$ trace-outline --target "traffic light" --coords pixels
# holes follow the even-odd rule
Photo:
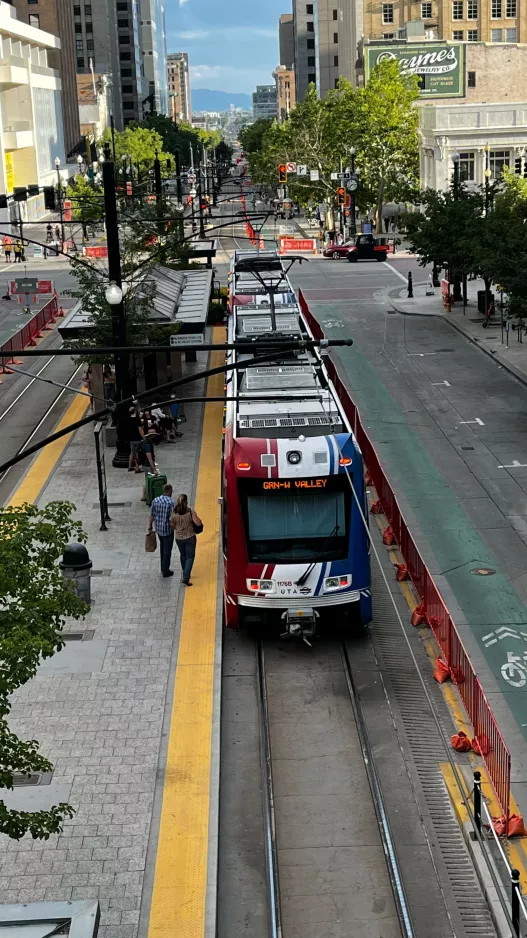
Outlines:
[[[516,159],[515,157],[515,174],[520,175],[522,174],[522,159],[521,157],[517,157]]]
[[[346,199],[346,189],[343,187],[339,187],[337,190],[337,204],[343,206],[341,205],[345,205]]]
[[[279,182],[283,183],[287,182],[287,168],[285,164],[280,164],[278,170],[278,176]]]

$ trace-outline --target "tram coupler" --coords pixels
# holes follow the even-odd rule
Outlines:
[[[310,648],[312,646],[310,639],[316,638],[317,629],[317,621],[319,614],[316,610],[310,607],[298,609],[288,609],[282,614],[281,618],[286,627],[286,631],[281,634],[281,638],[301,638]]]

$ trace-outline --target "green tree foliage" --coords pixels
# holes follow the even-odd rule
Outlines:
[[[96,186],[90,181],[86,181],[83,175],[77,174],[70,182],[67,189],[66,197],[71,200],[72,206],[72,217],[81,223],[83,231],[83,235],[87,237],[87,224],[102,221],[104,214],[104,203],[102,189]]]
[[[405,221],[412,250],[420,256],[420,265],[434,264],[439,268],[445,268],[450,272],[451,278],[477,272],[481,273],[481,261],[477,246],[479,237],[484,237],[484,226],[482,222],[485,204],[484,195],[480,190],[468,191],[464,185],[460,185],[455,193],[453,188],[443,192],[429,189],[420,196],[422,211],[405,215]]]
[[[261,118],[247,126],[240,131],[239,139],[243,149],[246,154],[261,152],[265,136],[270,129],[273,123],[271,119]]]
[[[120,167],[123,156],[129,157],[134,167],[139,166],[143,172],[152,169],[157,151],[161,164],[165,164],[170,155],[163,150],[163,138],[160,133],[143,123],[139,124],[132,124],[126,127],[124,131],[115,133],[116,168]],[[108,128],[103,135],[100,142],[101,146],[108,142],[112,147],[112,137],[111,132]]]
[[[48,658],[63,647],[61,633],[67,616],[79,620],[89,609],[65,583],[57,564],[67,544],[72,540],[85,541],[82,525],[71,517],[75,506],[67,502],[53,502],[42,508],[27,504],[0,509],[0,785],[11,790],[15,773],[27,774],[52,770],[51,763],[40,754],[36,739],[22,740],[9,729],[7,718],[11,709],[11,695],[34,676],[41,658]],[[4,802],[0,800],[0,832],[16,840],[29,832],[34,839],[44,839],[62,830],[63,821],[73,815],[73,810],[63,802],[46,811],[22,812],[8,809]]]
[[[379,217],[385,202],[405,200],[416,189],[418,178],[418,113],[414,105],[418,97],[417,78],[410,76],[402,76],[396,62],[386,61],[376,66],[366,87],[354,89],[349,82],[341,79],[338,88],[329,92],[323,101],[319,100],[314,87],[310,86],[305,98],[282,124],[272,123],[263,130],[260,147],[248,151],[251,174],[254,181],[273,187],[277,186],[277,165],[290,161],[306,164],[319,172],[319,182],[312,183],[308,177],[289,176],[288,184],[291,197],[305,205],[310,200],[333,202],[337,185],[330,175],[339,170],[341,161],[344,168],[349,167],[351,146],[355,147],[355,164],[361,179],[356,201],[360,207],[374,206]]]

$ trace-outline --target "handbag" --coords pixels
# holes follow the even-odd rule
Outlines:
[[[196,535],[203,532],[203,524],[197,515],[195,511],[192,511],[191,514],[193,528]]]
[[[145,538],[145,551],[151,553],[156,551],[157,547],[157,540],[155,531],[151,531],[146,533]]]

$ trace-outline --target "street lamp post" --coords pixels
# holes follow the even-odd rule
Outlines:
[[[459,169],[460,153],[452,153],[453,171],[453,195],[454,201],[458,201],[459,191]],[[462,300],[461,286],[459,274],[454,272],[453,289],[453,298],[454,302]]]
[[[115,182],[115,171],[109,144],[105,144],[102,166],[102,175],[108,255],[108,270],[109,284],[105,292],[106,299],[112,310],[112,338],[114,346],[122,348],[127,346],[126,319],[123,300],[122,277],[119,238]],[[127,353],[115,353],[115,368],[117,449],[112,462],[113,467],[127,468],[129,461],[129,444],[124,438],[123,432],[124,416],[119,409],[119,403],[129,396],[129,357]]]
[[[80,175],[82,174],[83,158],[81,154],[80,153],[77,157],[78,173]]]
[[[64,245],[65,239],[65,233],[63,212],[62,191],[62,182],[60,173],[61,159],[57,156],[55,160],[55,164],[57,172],[57,192],[59,209],[61,230],[62,247]]]
[[[352,190],[350,194],[351,198],[351,221],[350,232],[353,237],[356,233],[356,201],[355,190]],[[351,160],[351,168],[352,178],[355,174],[355,147],[352,146],[350,150]]]
[[[490,209],[490,180],[492,175],[489,163],[490,151],[489,143],[487,143],[484,148],[485,156],[485,168],[484,172],[485,186],[485,217],[488,216]],[[490,307],[490,284],[488,278],[484,278],[485,288],[485,316],[488,316],[488,311]]]

